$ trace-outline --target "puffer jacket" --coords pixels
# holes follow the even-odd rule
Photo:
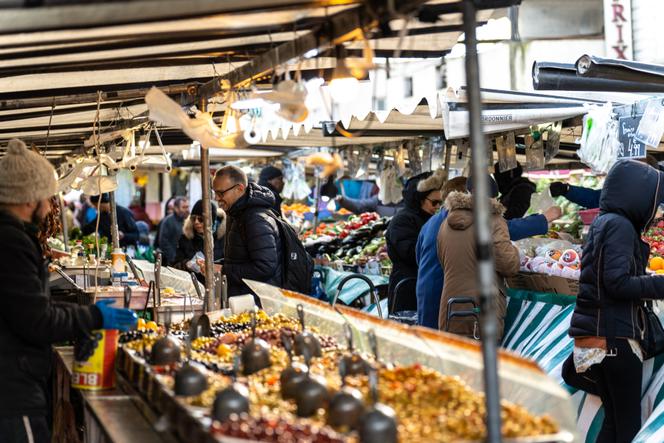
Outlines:
[[[393,264],[393,269],[389,279],[388,296],[388,301],[391,313],[408,310],[417,311],[416,282],[418,270],[416,255],[416,247],[419,234],[422,227],[432,215],[421,210],[421,204],[428,193],[421,193],[417,191],[417,185],[420,180],[431,176],[431,171],[411,178],[406,184],[402,193],[405,206],[392,218],[386,231],[386,245],[388,254]],[[399,290],[398,297],[395,302],[395,289],[399,282],[408,278],[413,278],[412,283]]]
[[[271,191],[274,197],[273,209],[277,214],[282,215],[282,211],[281,207],[283,199],[282,199],[281,195],[277,189],[272,186],[268,181],[259,181],[259,185],[268,189]]]
[[[225,239],[223,272],[228,278],[228,296],[251,294],[250,288],[241,280],[245,278],[278,286],[282,285],[282,265],[281,261],[282,249],[278,226],[272,209],[275,201],[272,191],[254,183],[249,183],[244,196],[234,203],[227,213],[227,226]]]
[[[471,337],[476,333],[474,318],[456,318],[447,326],[448,301],[455,297],[472,297],[479,307],[479,293],[476,280],[477,275],[476,245],[473,227],[473,198],[471,194],[462,192],[451,192],[446,201],[445,206],[448,211],[448,215],[438,234],[438,256],[444,271],[444,284],[441,299],[439,315],[439,328],[457,334]],[[492,234],[496,276],[495,299],[499,324],[498,333],[502,337],[506,307],[506,290],[503,278],[518,274],[520,261],[518,250],[510,241],[507,223],[502,216],[505,209],[500,203],[492,198]],[[454,305],[454,310],[469,310],[471,305]]]
[[[600,213],[591,226],[583,251],[579,292],[569,331],[571,337],[596,336],[610,338],[627,338],[641,340],[645,335],[644,316],[644,299],[664,299],[664,276],[655,275],[649,276],[645,272],[649,255],[649,246],[641,240],[641,235],[654,219],[658,204],[664,195],[664,173],[637,161],[626,160],[615,163],[605,180],[600,199]]]
[[[8,213],[0,211],[0,293],[0,417],[46,416],[48,412],[49,384],[52,356],[51,343],[75,340],[91,330],[101,328],[103,322],[101,314],[96,306],[80,306],[68,303],[52,303],[48,289],[48,271],[36,236],[38,228],[22,222]]]

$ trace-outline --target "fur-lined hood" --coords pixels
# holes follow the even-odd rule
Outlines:
[[[226,230],[226,213],[220,208],[218,208],[216,214],[216,215],[219,220],[215,236],[217,240],[218,240],[224,237]],[[190,215],[186,219],[183,225],[183,235],[190,240],[194,238],[194,233],[193,222]]]
[[[445,183],[448,175],[446,170],[439,168],[433,174],[426,178],[419,181],[417,185],[417,191],[421,193],[428,193],[432,191],[441,189]]]
[[[445,207],[449,212],[447,219],[448,224],[452,229],[459,230],[464,230],[469,228],[474,223],[473,212],[473,197],[471,193],[455,191],[449,194],[445,202]],[[495,199],[491,198],[491,211],[493,216],[498,216],[502,217],[505,211],[505,207]]]

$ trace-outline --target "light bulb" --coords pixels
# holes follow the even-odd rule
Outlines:
[[[339,103],[346,103],[356,99],[359,86],[359,82],[356,78],[348,76],[350,77],[336,78],[331,81],[329,85],[332,98]]]

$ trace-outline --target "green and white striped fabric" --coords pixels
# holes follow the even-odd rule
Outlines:
[[[599,398],[574,389],[563,382],[561,374],[562,364],[573,349],[573,341],[567,334],[575,302],[575,297],[555,294],[546,294],[510,289],[503,341],[502,346],[534,360],[550,375],[569,391],[577,408],[577,425],[579,434],[586,443],[595,442],[603,420],[603,410]],[[664,394],[664,355],[644,362],[642,412],[644,426],[633,442],[646,443],[664,442]]]

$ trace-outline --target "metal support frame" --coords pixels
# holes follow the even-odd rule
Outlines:
[[[214,255],[212,230],[211,197],[211,184],[210,169],[209,150],[200,146],[201,173],[204,229],[204,245],[205,267],[205,288],[204,311],[208,312],[215,309],[216,304],[214,299],[215,293],[214,266]],[[201,112],[205,112],[207,108],[207,97],[200,100],[199,107]]]
[[[58,200],[60,208],[60,218],[62,229],[63,240],[65,252],[69,252],[70,251],[68,235],[69,227],[67,223],[66,214],[65,212],[67,208],[64,203],[64,199],[62,194],[58,194]]]
[[[476,21],[476,6],[473,0],[465,0],[463,6],[463,17],[466,49],[465,66],[468,97],[472,170],[475,188],[473,193],[474,215],[474,227],[478,272],[477,277],[480,299],[480,325],[482,337],[482,346],[485,398],[487,415],[486,419],[487,435],[487,442],[496,443],[501,442],[501,417],[499,385],[497,366],[498,324],[496,314],[494,287],[495,271],[492,250],[492,238],[487,156],[487,142],[482,130],[479,66],[477,50]]]
[[[118,226],[117,219],[117,211],[115,195],[114,191],[109,193],[110,198],[111,218],[111,237],[113,250],[114,249],[120,248],[120,243]]]

